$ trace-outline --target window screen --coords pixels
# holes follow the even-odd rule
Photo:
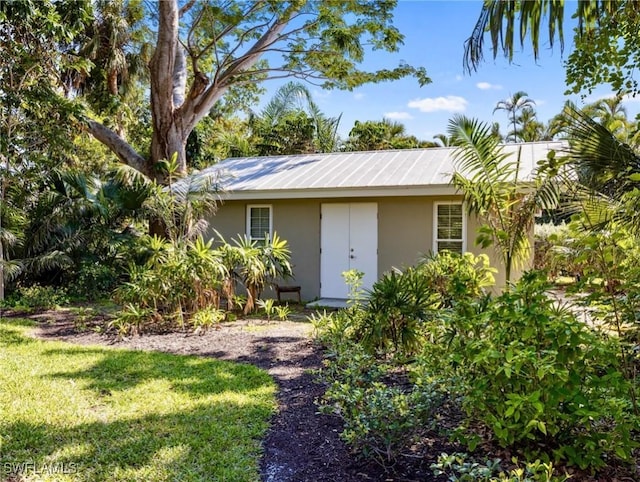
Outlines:
[[[436,204],[436,236],[435,251],[438,252],[446,250],[462,254],[463,250],[464,225],[464,216],[462,204]]]
[[[271,233],[271,206],[249,206],[248,211],[248,236],[253,240],[265,240]]]

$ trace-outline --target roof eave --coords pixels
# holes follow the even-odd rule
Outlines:
[[[381,197],[431,196],[447,196],[459,194],[451,184],[440,184],[438,185],[371,187],[336,188],[308,189],[310,188],[299,189],[265,190],[232,190],[225,193],[222,198],[230,201],[237,200],[280,199],[314,199]]]

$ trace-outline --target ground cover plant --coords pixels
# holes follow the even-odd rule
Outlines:
[[[0,411],[0,467],[3,479],[73,481],[149,481],[172,480],[197,481],[212,480],[259,481],[258,462],[261,452],[260,443],[275,407],[273,380],[263,371],[253,366],[196,357],[71,345],[64,343],[35,340],[25,335],[33,324],[20,319],[0,322]]]

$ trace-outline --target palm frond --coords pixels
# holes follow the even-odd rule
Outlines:
[[[36,274],[52,270],[70,268],[73,264],[73,260],[69,257],[67,253],[58,250],[54,250],[35,257],[24,259],[23,262],[25,269]]]
[[[569,130],[570,142],[570,147],[566,154],[575,167],[579,180],[587,186],[595,190],[604,192],[613,197],[619,196],[633,188],[640,186],[640,182],[634,178],[634,174],[640,174],[640,157],[631,146],[618,140],[606,127],[596,122],[583,112],[567,108],[567,114],[572,118],[572,124]]]
[[[17,278],[24,270],[24,266],[21,260],[0,260],[0,265],[2,269],[2,274],[5,282],[11,281]]]

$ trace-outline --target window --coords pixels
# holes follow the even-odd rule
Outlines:
[[[435,203],[434,210],[434,244],[433,251],[436,253],[446,250],[462,254],[465,250],[466,223],[462,203]]]
[[[272,210],[270,205],[249,205],[247,208],[247,236],[252,240],[264,241],[267,237],[271,237],[272,219]]]

